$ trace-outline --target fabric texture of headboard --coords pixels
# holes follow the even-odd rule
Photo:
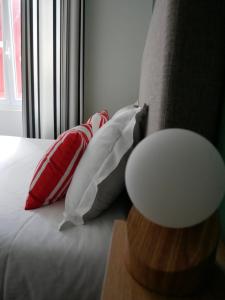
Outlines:
[[[139,100],[139,104],[149,103],[149,117],[147,129],[148,134],[164,128],[185,128],[198,132],[213,142],[216,140],[221,107],[224,97],[225,75],[225,0],[219,0],[215,1],[205,0],[157,0],[156,2],[151,20],[142,61],[141,77],[140,81]]]

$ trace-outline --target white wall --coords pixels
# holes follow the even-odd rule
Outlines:
[[[20,111],[10,111],[0,110],[0,135],[20,136],[22,136],[22,112]]]
[[[84,90],[85,114],[85,119],[92,113],[104,108],[108,109],[111,114],[121,107],[136,101],[138,96],[139,78],[142,53],[152,11],[152,0],[85,0],[85,86]]]

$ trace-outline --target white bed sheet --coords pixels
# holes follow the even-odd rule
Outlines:
[[[86,225],[75,227],[71,227],[64,231],[58,231],[58,226],[62,218],[62,213],[64,209],[64,201],[60,201],[52,205],[31,211],[25,211],[24,206],[29,184],[36,166],[43,154],[53,141],[49,140],[40,140],[0,136],[0,143],[0,300],[46,300],[50,299],[59,300],[64,300],[100,299],[101,288],[112,227],[113,219],[125,217],[127,210],[126,200],[123,204],[117,203],[103,215]]]

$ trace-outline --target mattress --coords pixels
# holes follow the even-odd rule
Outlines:
[[[0,300],[43,300],[52,299],[56,300],[85,299],[100,299],[101,287],[103,280],[108,248],[111,236],[112,226],[114,219],[123,218],[127,212],[127,203],[126,199],[120,199],[108,210],[98,218],[85,225],[75,227],[71,226],[61,232],[57,229],[62,217],[62,213],[64,209],[64,200],[32,211],[25,211],[24,206],[31,179],[36,166],[43,154],[53,141],[1,136],[0,141]]]

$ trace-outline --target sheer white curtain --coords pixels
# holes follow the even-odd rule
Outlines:
[[[46,0],[32,1],[22,0],[22,48],[23,104],[23,121],[24,135],[28,137],[49,138],[55,138],[62,132],[82,122],[83,110],[83,14],[84,8],[83,0]]]

